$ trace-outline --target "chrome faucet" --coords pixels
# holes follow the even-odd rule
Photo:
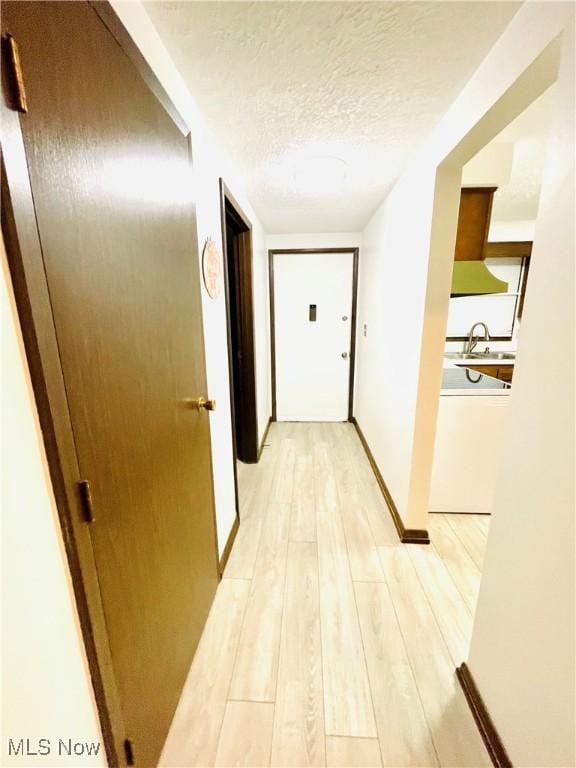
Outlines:
[[[463,352],[469,355],[473,351],[480,338],[479,336],[475,336],[474,332],[477,326],[482,326],[484,330],[484,341],[488,342],[490,340],[490,336],[488,328],[486,324],[482,322],[476,322],[470,330],[468,339],[464,346]]]

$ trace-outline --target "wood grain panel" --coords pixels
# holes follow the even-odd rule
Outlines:
[[[224,574],[224,578],[243,578],[252,579],[258,552],[263,524],[267,512],[274,473],[276,466],[276,447],[265,450],[258,465],[245,465],[251,471],[256,467],[258,471],[251,482],[250,494],[245,498],[242,490],[244,478],[242,472],[239,476],[240,508],[240,526],[235,543],[228,560]]]
[[[289,543],[287,573],[280,653],[271,765],[276,766],[325,766],[325,756],[323,704],[317,551],[314,543]]]
[[[313,474],[313,462],[311,454],[297,455],[295,466],[294,485],[290,532],[290,541],[316,541],[316,523]]]
[[[259,515],[252,515],[240,524],[237,535],[223,574],[223,578],[246,579],[252,579],[259,547],[263,522],[263,517]]]
[[[375,711],[383,765],[396,767],[411,766],[415,768],[438,765],[437,759],[404,642],[394,611],[387,585],[383,583],[358,583],[354,585]]]
[[[226,708],[215,764],[219,767],[226,768],[233,766],[243,766],[247,768],[262,768],[269,766],[274,712],[274,704],[239,701],[229,701]]]
[[[343,525],[348,551],[349,561],[352,579],[356,581],[385,581],[374,538],[361,497],[362,490],[355,485],[349,488],[338,488],[339,501]]]
[[[454,666],[458,666],[468,658],[473,619],[471,611],[467,606],[450,575],[446,567],[435,550],[423,545],[412,545],[409,549],[409,554],[420,580],[423,590],[427,596],[431,607],[453,660]]]
[[[238,490],[238,494],[239,510],[246,510],[250,505],[257,483],[259,475],[259,468],[258,464],[248,464],[238,460],[236,462],[236,470]]]
[[[312,445],[312,440],[310,426],[310,422],[298,422],[294,423],[284,423],[291,428],[287,436],[294,440],[296,452],[298,456],[311,455]]]
[[[326,733],[330,735],[342,735],[368,737],[376,737],[376,729],[359,626],[343,528],[340,517],[333,468],[325,445],[317,444],[314,448],[315,491],[317,512],[317,530],[320,582],[320,609],[322,632],[323,672]]]
[[[334,737],[328,736],[326,740],[327,762],[328,768],[378,768],[382,765],[378,740],[371,738]]]
[[[353,455],[349,451],[345,438],[346,432],[342,424],[331,424],[326,426],[331,438],[329,452],[333,462],[339,505],[347,547],[352,579],[360,581],[383,581],[384,577],[379,559],[376,545],[363,504],[364,491],[354,467]]]
[[[293,499],[294,491],[295,451],[295,443],[291,438],[281,439],[278,449],[278,465],[273,477],[270,493],[270,499],[272,503],[286,503],[291,504]]]
[[[475,525],[470,523],[465,515],[451,515],[447,514],[444,518],[457,535],[464,547],[479,569],[481,570],[482,568],[486,543],[486,537]]]
[[[249,596],[244,594],[247,609],[238,644],[240,663],[234,667],[238,688],[230,687],[229,701],[236,696],[267,696],[274,709],[270,762],[273,766],[383,766],[427,768],[440,765],[480,767],[488,762],[455,676],[455,659],[460,657],[471,625],[471,611],[464,598],[467,588],[474,602],[480,572],[443,515],[431,515],[432,523],[441,529],[432,546],[405,547],[398,543],[377,548],[381,580],[352,580],[352,572],[365,577],[369,572],[355,571],[354,559],[369,561],[375,545],[354,505],[362,483],[352,459],[365,459],[362,446],[348,424],[310,424],[286,423],[271,425],[268,450],[252,474],[246,546],[254,550],[257,530],[248,526],[259,519],[264,531]],[[188,753],[171,752],[174,762],[192,754],[196,737],[205,724],[209,740],[203,755],[208,766],[214,763],[214,728],[222,720],[224,706],[221,693],[230,677],[229,654],[218,645],[227,642],[210,634],[205,645],[213,649],[201,663],[208,666],[204,675],[193,672],[180,706],[191,719],[196,707],[200,712],[197,725],[191,726]],[[218,761],[268,760],[256,733],[257,758],[234,728],[251,729],[250,713],[260,714],[256,708],[230,714],[226,740]],[[318,526],[318,541],[286,542],[287,532],[293,530],[294,516],[288,517],[302,486],[304,495],[313,497]],[[484,535],[485,519],[461,514],[461,525]],[[312,489],[301,470],[312,453]],[[333,730],[367,733],[373,719],[373,736],[338,736]],[[185,716],[173,733],[187,743]],[[211,689],[203,710],[203,689]],[[343,500],[355,499],[345,512]],[[264,745],[268,727],[264,722]]]
[[[491,764],[465,699],[456,678],[455,667],[406,549],[399,547],[381,547],[379,551],[401,630],[440,764],[446,766],[477,768]]]
[[[491,518],[491,515],[486,515],[476,514],[470,516],[473,522],[476,526],[482,533],[485,539],[487,538],[489,530]]]
[[[475,611],[480,584],[481,574],[478,567],[460,541],[453,529],[446,521],[442,515],[430,514],[429,521],[433,548],[438,552],[469,609],[473,612]]]
[[[381,546],[387,545],[394,546],[398,544],[398,535],[387,506],[371,466],[355,429],[352,425],[345,425],[346,429],[342,433],[342,439],[348,454],[348,459],[357,479],[360,493],[360,501],[369,524],[376,545]]]
[[[290,505],[286,503],[271,503],[264,524],[244,623],[230,691],[230,698],[251,701],[272,702],[275,698],[285,580],[290,510]]]
[[[250,588],[250,581],[236,579],[224,579],[220,584],[207,622],[161,756],[160,765],[169,768],[180,766],[210,766],[214,764],[241,628]]]

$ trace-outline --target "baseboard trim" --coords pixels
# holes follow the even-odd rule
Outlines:
[[[353,415],[349,420],[354,426],[365,451],[393,521],[399,537],[402,543],[430,544],[430,540],[428,531],[424,529],[410,529],[405,527],[392,496],[382,476],[366,439],[355,417]]]
[[[462,663],[455,671],[481,736],[492,761],[494,768],[512,768],[512,763],[476,685],[471,672],[466,663]]]
[[[263,449],[265,445],[268,434],[271,424],[273,420],[272,417],[269,417],[265,430],[261,443],[259,447],[258,456],[258,461],[260,460]]]
[[[492,513],[480,512],[466,512],[446,510],[428,510],[429,514],[446,515],[459,515],[468,514],[473,516],[477,516],[490,517]]]
[[[219,574],[219,578],[222,579],[223,573],[226,565],[240,525],[240,520],[236,516],[227,541],[218,565]]]

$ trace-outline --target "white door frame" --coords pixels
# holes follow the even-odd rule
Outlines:
[[[274,255],[279,254],[335,254],[348,253],[353,256],[352,302],[351,323],[351,335],[349,381],[348,410],[348,420],[353,421],[353,405],[355,360],[358,279],[359,247],[341,247],[339,248],[297,248],[269,249],[269,279],[270,313],[271,369],[272,401],[272,421],[277,421],[276,394],[276,372],[275,327],[274,282]]]

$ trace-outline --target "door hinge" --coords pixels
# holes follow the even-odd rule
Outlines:
[[[79,492],[83,515],[85,522],[90,523],[94,522],[93,503],[89,481],[83,480],[78,483]]]
[[[124,748],[125,752],[126,762],[128,766],[135,766],[133,744],[131,740],[127,738],[124,741]]]
[[[21,113],[27,113],[28,107],[26,92],[24,84],[23,74],[20,54],[17,42],[12,35],[7,34],[3,42],[7,53],[7,71],[10,82],[10,88],[11,92],[8,99],[10,108]]]

